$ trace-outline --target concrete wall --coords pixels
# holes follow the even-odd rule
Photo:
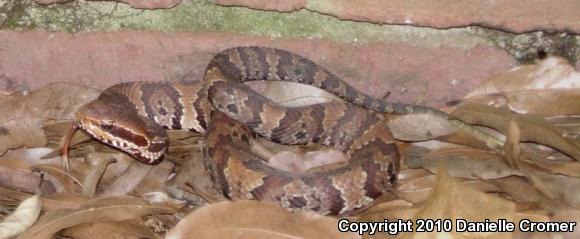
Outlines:
[[[244,45],[263,45],[286,49],[306,56],[345,78],[348,82],[374,96],[382,96],[390,92],[390,99],[412,103],[424,103],[439,106],[449,101],[462,98],[468,91],[490,76],[547,55],[560,55],[577,64],[580,52],[576,33],[580,32],[580,2],[573,0],[562,0],[555,4],[549,0],[439,1],[322,0],[316,1],[186,0],[123,0],[126,2],[102,1],[28,0],[0,0],[0,92],[26,89],[33,90],[49,83],[62,81],[103,88],[122,81],[179,79],[185,75],[192,75],[191,79],[199,79],[209,58],[218,51],[230,47]]]

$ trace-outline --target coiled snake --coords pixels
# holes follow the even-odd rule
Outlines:
[[[221,51],[209,62],[203,81],[150,82],[134,82],[118,84],[107,89],[95,100],[82,107],[76,115],[78,126],[99,141],[124,151],[144,163],[154,164],[160,161],[167,149],[168,141],[165,129],[185,129],[205,135],[210,157],[205,164],[213,180],[225,195],[232,199],[256,199],[276,202],[286,208],[296,210],[311,210],[322,214],[343,215],[365,207],[382,194],[390,190],[395,182],[399,166],[398,152],[386,123],[378,118],[373,111],[392,113],[407,113],[424,108],[417,106],[392,103],[369,97],[344,82],[335,75],[307,59],[286,51],[262,47],[240,47]],[[256,134],[277,143],[291,145],[316,143],[335,147],[344,151],[349,158],[347,165],[326,171],[292,173],[270,167],[251,152],[249,142]],[[289,81],[316,86],[336,95],[350,103],[333,102],[294,108],[285,107],[274,103],[241,83],[255,80]]]

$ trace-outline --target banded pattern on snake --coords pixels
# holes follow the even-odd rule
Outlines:
[[[272,201],[292,210],[311,210],[323,214],[344,215],[368,206],[376,198],[390,190],[395,182],[399,166],[399,155],[388,127],[374,112],[405,113],[431,110],[420,106],[392,103],[367,96],[308,59],[283,50],[261,47],[239,47],[221,51],[209,62],[203,81],[141,82],[122,83],[107,89],[95,100],[82,107],[77,114],[78,126],[98,140],[128,153],[143,163],[152,164],[158,163],[166,152],[168,141],[165,129],[185,129],[205,135],[210,157],[205,164],[213,180],[225,195],[232,199],[254,199]],[[314,143],[335,147],[344,151],[349,158],[347,165],[328,170],[299,173],[293,173],[272,168],[251,152],[250,141],[258,135],[279,144],[298,145]],[[276,104],[242,83],[257,80],[289,81],[316,86],[344,99],[347,103],[335,102],[292,108]]]

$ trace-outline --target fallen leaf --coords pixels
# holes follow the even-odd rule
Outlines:
[[[342,151],[334,149],[325,149],[323,150],[318,150],[299,153],[289,151],[285,151],[279,152],[273,155],[269,160],[268,164],[273,167],[285,171],[298,173],[305,172],[309,170],[314,168],[336,163],[343,163],[347,161],[346,157]]]
[[[45,194],[50,194],[58,191],[58,182],[55,180],[43,180],[39,174],[32,171],[32,165],[25,161],[13,160],[0,160],[0,186],[3,187],[31,193],[39,191]]]
[[[218,190],[213,183],[210,176],[203,163],[204,157],[201,151],[188,156],[177,170],[175,176],[166,183],[166,189],[171,190],[174,196],[177,195],[182,195],[177,198],[182,198],[183,196],[192,195],[188,198],[191,204],[199,206],[206,204],[204,203],[223,200],[227,200],[221,191]],[[190,188],[184,188],[183,185],[186,185]]]
[[[83,197],[72,194],[67,194],[55,193],[48,196],[41,197],[43,211],[51,211],[66,208],[75,208],[83,203],[89,199]],[[32,196],[32,194],[11,190],[0,187],[0,196],[4,198],[11,198],[20,201]]]
[[[578,88],[577,89],[567,90],[530,91],[524,92],[517,92],[506,94],[507,104],[512,111],[524,114],[532,114],[544,116],[559,115],[576,115],[580,114],[580,110],[577,106],[578,102],[580,102],[580,92]]]
[[[143,199],[144,199],[153,204],[161,204],[166,205],[172,208],[177,209],[181,208],[186,205],[185,204],[186,202],[182,200],[178,200],[169,196],[166,192],[162,192],[159,191],[155,192],[149,192],[141,195]]]
[[[555,148],[572,157],[577,160],[580,160],[580,146],[572,139],[566,137],[566,132],[551,125],[541,118],[536,117],[529,115],[521,115],[512,113],[508,111],[484,105],[468,104],[464,104],[455,110],[452,115],[465,122],[472,124],[483,125],[496,129],[506,135],[510,119],[513,119],[521,129],[526,129],[521,131],[520,141],[530,141],[550,146]]]
[[[395,191],[397,198],[402,199],[415,204],[419,204],[425,202],[431,193],[433,188],[436,184],[436,175],[430,175],[416,178],[412,180],[407,180],[406,182],[397,184]],[[458,179],[458,181],[465,185],[469,186],[482,192],[495,192],[499,191],[499,188],[490,182],[486,181],[478,180],[462,179]]]
[[[135,159],[122,152],[117,151],[113,152],[105,152],[101,150],[97,150],[93,152],[86,152],[83,154],[83,158],[86,162],[84,164],[87,168],[85,180],[83,182],[85,188],[92,187],[97,187],[100,189],[106,188],[117,180],[128,170],[129,166],[135,162]],[[106,162],[111,160],[115,161],[106,166],[102,176],[98,177],[99,168],[93,168],[97,165],[102,168]],[[93,175],[89,177],[92,172]],[[74,164],[75,160],[72,161]]]
[[[519,169],[520,147],[520,129],[518,125],[515,120],[511,119],[508,124],[508,128],[506,138],[504,153],[505,160],[510,167],[514,169]]]
[[[2,113],[0,116],[0,123],[19,118],[40,118],[63,119],[73,120],[76,112],[80,107],[96,97],[101,93],[97,90],[64,83],[52,83],[32,92],[23,92],[5,96],[0,96],[0,109],[2,109]]]
[[[41,128],[43,124],[48,119],[42,118],[18,118],[10,121],[0,122],[0,155],[4,154],[7,150],[22,147],[40,147],[45,146],[48,142],[44,133]]]
[[[22,239],[32,238],[39,239],[49,239],[60,230],[84,223],[99,221],[121,221],[136,218],[147,215],[156,214],[171,214],[176,212],[168,207],[149,204],[145,201],[138,198],[123,196],[118,197],[104,197],[95,199],[87,202],[78,208],[74,209],[62,209],[49,212],[42,216],[35,224],[17,238]]]
[[[308,85],[289,82],[267,81],[266,82],[254,83],[250,84],[255,85],[262,83],[265,87],[260,93],[273,101],[286,106],[292,107],[296,107],[339,100],[339,98],[328,92],[316,87]]]
[[[59,121],[61,122],[48,123],[43,126],[43,130],[44,130],[49,142],[48,147],[55,148],[57,153],[58,154],[53,156],[60,156],[61,150],[66,136],[69,131],[73,126],[73,121]],[[69,143],[69,148],[74,148],[90,142],[92,139],[89,135],[77,129],[72,136],[72,138]]]
[[[488,220],[492,221],[496,221],[500,219],[504,219],[508,221],[513,221],[515,216],[515,207],[514,203],[476,190],[466,186],[458,182],[447,174],[445,164],[441,162],[437,169],[437,183],[431,194],[425,204],[414,217],[414,222],[418,219],[448,219],[452,220],[453,228],[457,229],[456,220],[461,219],[472,222]],[[454,230],[450,232],[420,232],[404,233],[402,238],[511,238],[511,234],[488,232],[467,232],[459,233]]]
[[[540,168],[545,170],[547,172],[554,174],[560,174],[568,176],[579,177],[580,177],[580,162],[554,162],[543,160],[534,160],[528,163],[532,164]]]
[[[447,166],[448,173],[453,177],[472,179],[495,179],[515,175],[523,176],[523,173],[508,166],[503,162],[502,157],[491,152],[484,153],[480,150],[473,150],[463,149],[460,151],[446,151],[450,154],[436,153],[424,155],[417,155],[413,157],[409,157],[406,161],[407,166],[411,168],[416,168],[420,167],[428,170],[434,174],[437,170],[438,164],[444,161]]]
[[[512,110],[519,113],[531,113],[541,115],[580,114],[580,108],[577,107],[577,103],[580,98],[580,94],[577,89],[580,89],[580,75],[569,62],[562,58],[558,57],[549,57],[534,65],[523,65],[506,72],[498,74],[487,80],[467,95],[465,102],[493,104],[498,107],[507,106]]]
[[[41,210],[41,206],[40,195],[36,194],[37,195],[32,196],[21,202],[14,212],[9,215],[0,222],[0,238],[10,238],[16,236],[20,234],[30,227],[36,220],[40,214]]]
[[[580,212],[579,210],[575,210],[572,208],[564,206],[560,206],[560,207],[552,209],[550,212],[552,215],[550,219],[551,221],[558,222],[580,222]],[[565,238],[579,238],[580,236],[580,230],[578,230],[578,225],[577,225],[574,231],[567,233],[558,233]]]
[[[64,186],[66,192],[73,193],[79,190],[78,188],[83,186],[79,179],[80,177],[78,173],[73,170],[69,172],[66,171],[59,165],[39,164],[34,166],[33,164],[32,169],[36,171],[41,171],[50,175],[60,182],[60,184]]]
[[[580,115],[562,115],[564,116],[559,116],[547,117],[546,120],[551,124],[557,127],[562,129],[566,132],[576,135],[580,135]]]
[[[165,160],[160,163],[154,166],[132,191],[134,194],[141,195],[147,193],[156,191],[164,187],[165,183],[174,175],[176,165],[172,162],[168,160]]]
[[[198,209],[181,220],[166,236],[167,239],[190,238],[360,238],[357,234],[343,233],[337,230],[337,220],[333,218],[319,215],[309,212],[294,213],[273,204],[262,202],[241,200],[233,202],[227,201],[215,203]]]
[[[541,191],[547,196],[561,201],[574,208],[580,209],[580,190],[577,189],[580,188],[580,178],[551,174],[533,170],[527,170],[526,172],[536,180],[536,188]],[[537,184],[541,184],[541,188],[538,188]]]
[[[124,173],[111,184],[107,186],[99,196],[107,196],[124,195],[132,191],[144,178],[152,169],[152,165],[147,165],[134,160],[125,173]]]
[[[90,171],[86,176],[83,181],[82,186],[83,184],[83,192],[80,194],[89,198],[93,198],[96,193],[98,184],[100,180],[105,172],[108,165],[115,162],[115,158],[111,157],[104,157],[99,160],[94,160],[88,159],[87,162],[92,163]],[[86,157],[92,157],[96,154],[90,154]]]
[[[161,238],[160,236],[152,232],[148,227],[141,225],[137,220],[125,220],[127,221],[113,222],[94,222],[81,224],[67,229],[62,232],[63,236],[71,238],[82,238],[86,239],[95,238],[95,239],[102,238],[120,238],[129,239],[152,238]]]
[[[362,221],[373,221],[379,218],[379,221],[384,218],[387,219],[395,218],[406,219],[411,219],[413,215],[415,215],[417,208],[413,208],[414,204],[404,200],[400,199],[396,199],[384,202],[376,204],[366,210],[359,213],[352,217],[351,218]],[[405,214],[405,216],[398,214],[406,210],[409,212],[415,211],[411,214]],[[392,214],[390,213],[396,212],[397,216],[387,216],[387,214]]]
[[[396,139],[406,141],[419,141],[435,139],[435,138],[450,134],[457,130],[449,121],[441,117],[430,114],[411,114],[407,115],[403,115],[398,117],[394,117],[389,120],[389,127]]]
[[[515,202],[532,203],[538,203],[545,199],[533,186],[530,182],[523,177],[517,176],[508,177],[491,180],[488,181],[495,185],[501,190],[498,191],[505,193],[511,197]]]

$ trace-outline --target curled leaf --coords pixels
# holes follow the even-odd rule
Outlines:
[[[453,132],[457,130],[447,119],[430,114],[410,114],[408,115],[403,115],[389,120],[389,126],[395,138],[399,140],[410,141],[420,141],[434,139]]]
[[[508,221],[513,221],[515,214],[515,203],[478,191],[458,182],[447,174],[444,164],[440,163],[437,169],[437,181],[436,185],[424,206],[419,211],[414,217],[416,219],[451,219],[456,229],[455,219],[463,219],[472,222],[485,220],[496,221],[499,219],[504,219]],[[491,238],[512,238],[508,233],[479,232],[459,233],[453,231],[448,233],[439,232],[402,234],[408,238],[476,238],[480,237]],[[477,204],[477,207],[472,206]]]
[[[505,149],[505,155],[504,155],[508,165],[512,168],[517,169],[519,168],[520,144],[520,129],[514,119],[510,119],[508,126],[508,130],[506,138]]]
[[[265,85],[264,90],[260,92],[263,95],[276,102],[286,106],[295,107],[327,102],[338,99],[339,98],[325,91],[313,86],[303,84],[299,84],[291,82],[272,81],[264,82],[262,83]]]
[[[468,123],[487,126],[495,129],[507,136],[509,122],[512,118],[521,129],[520,141],[530,141],[550,146],[559,150],[577,160],[580,160],[580,145],[572,139],[566,137],[566,132],[547,123],[544,119],[528,115],[523,116],[509,112],[509,111],[485,105],[473,104],[464,104],[455,110],[452,115],[463,121]]]
[[[149,204],[145,201],[138,198],[130,197],[108,197],[104,198],[98,198],[87,202],[81,206],[75,209],[62,209],[49,212],[41,217],[36,223],[17,238],[22,239],[28,238],[43,239],[51,238],[54,234],[63,229],[84,223],[99,221],[121,221],[136,218],[147,215],[156,214],[170,214],[176,212],[168,207]]]
[[[495,179],[515,175],[523,176],[523,173],[509,167],[503,162],[502,157],[489,151],[485,151],[468,149],[454,151],[448,150],[438,153],[431,153],[423,156],[421,155],[416,155],[407,159],[406,163],[411,168],[416,168],[421,167],[435,173],[437,169],[437,165],[442,162],[446,162],[448,172],[451,176],[470,179]]]
[[[27,147],[38,147],[45,146],[48,142],[46,137],[41,128],[43,124],[47,119],[43,118],[20,118],[0,123],[0,155],[4,154],[7,150],[26,146]]]
[[[269,203],[253,201],[223,201],[225,202],[214,203],[196,210],[180,221],[166,236],[167,239],[192,238],[358,238],[357,234],[344,233],[337,231],[337,219],[308,212],[293,213],[276,205]]]
[[[0,238],[10,238],[20,234],[30,227],[36,220],[40,214],[41,208],[40,196],[41,195],[37,194],[32,196],[21,202],[14,212],[5,218],[0,223]]]
[[[64,83],[54,83],[32,92],[27,92],[17,93],[6,96],[0,96],[0,109],[2,109],[2,113],[0,116],[0,122],[5,122],[12,119],[21,118],[37,118],[72,119],[79,107],[98,96],[99,92],[97,90]]]
[[[558,57],[549,57],[537,64],[533,65],[523,65],[506,72],[498,74],[487,80],[467,95],[466,102],[476,102],[490,104],[500,107],[506,106],[512,110],[519,113],[532,113],[538,115],[557,115],[580,114],[580,109],[578,106],[578,100],[580,100],[580,72],[576,71],[572,65],[565,59]]]

